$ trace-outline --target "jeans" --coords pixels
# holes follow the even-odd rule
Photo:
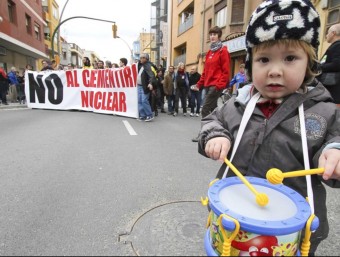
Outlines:
[[[195,113],[194,108],[195,110],[195,105],[196,107],[196,113],[198,114],[200,113],[201,101],[201,91],[191,91],[191,113]]]
[[[169,95],[167,96],[168,106],[168,111],[169,113],[173,113],[174,112],[175,102],[175,95]]]
[[[201,107],[203,107],[205,100],[206,95],[206,91],[204,87],[201,93]]]
[[[139,116],[140,118],[153,117],[152,112],[149,100],[149,97],[150,93],[145,93],[143,87],[144,86],[138,85],[138,102]]]
[[[187,111],[187,89],[184,87],[179,87],[176,89],[175,102],[175,112],[178,113],[179,107],[179,100],[181,100],[181,105],[183,109],[183,113],[186,113]]]

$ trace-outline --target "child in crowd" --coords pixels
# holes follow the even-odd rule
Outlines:
[[[318,14],[309,0],[270,0],[262,3],[255,11],[252,16],[246,32],[246,42],[247,50],[246,69],[250,84],[239,89],[238,96],[233,97],[221,107],[215,109],[213,113],[202,119],[202,126],[199,139],[199,152],[203,155],[212,159],[224,161],[225,156],[246,176],[260,177],[265,178],[266,172],[271,168],[278,168],[284,172],[321,167],[325,169],[323,175],[311,175],[311,183],[306,182],[306,177],[298,177],[285,179],[284,184],[298,192],[305,197],[309,195],[306,188],[314,190],[314,197],[311,202],[315,202],[315,215],[320,219],[320,224],[317,230],[312,235],[311,241],[310,256],[314,255],[319,243],[327,237],[329,230],[327,217],[325,184],[334,187],[340,187],[340,109],[332,101],[331,94],[314,78],[318,73],[317,58],[316,54],[319,43],[320,20]],[[233,172],[226,173],[226,166],[224,162],[216,177],[234,176]],[[303,144],[304,138],[308,142]]]

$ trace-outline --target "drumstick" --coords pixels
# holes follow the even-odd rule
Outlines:
[[[226,158],[225,157],[225,162],[230,168],[241,180],[256,196],[256,201],[258,205],[263,206],[267,205],[269,201],[268,196],[264,193],[259,193],[245,178],[230,161]]]
[[[280,169],[274,168],[271,169],[267,171],[266,177],[269,182],[273,184],[278,184],[282,183],[283,179],[286,178],[293,177],[310,175],[315,174],[321,174],[324,172],[324,168],[319,168],[307,170],[300,170],[288,172],[283,173]]]

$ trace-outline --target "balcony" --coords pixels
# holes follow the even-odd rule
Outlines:
[[[178,35],[180,35],[187,31],[188,30],[193,27],[194,15],[191,15],[186,18],[185,22],[181,23],[179,26],[178,31]]]

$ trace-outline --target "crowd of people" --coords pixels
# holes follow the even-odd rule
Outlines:
[[[33,69],[31,65],[27,64],[24,71],[23,69],[22,73],[20,73],[17,69],[17,68],[13,66],[8,73],[1,67],[0,68],[0,104],[7,105],[9,105],[7,98],[9,98],[10,103],[15,103],[24,104],[26,100],[25,93],[25,73],[27,70],[31,70]]]

